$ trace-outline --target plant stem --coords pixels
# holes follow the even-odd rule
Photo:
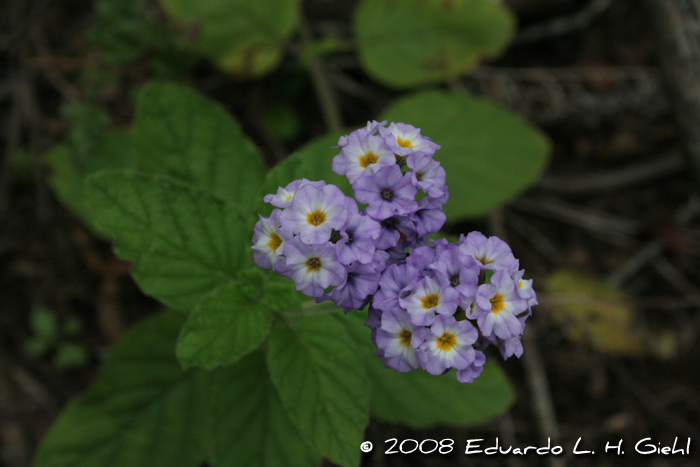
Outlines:
[[[315,56],[311,58],[308,66],[312,81],[323,115],[327,130],[332,132],[339,131],[342,127],[342,122],[339,107],[336,100],[334,91],[326,75],[321,59]],[[311,32],[307,22],[302,18],[300,31],[303,48],[310,48],[312,40]]]

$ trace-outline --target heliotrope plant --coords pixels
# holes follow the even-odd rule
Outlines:
[[[472,232],[452,244],[444,239],[430,240],[430,236],[444,225],[446,218],[443,208],[449,197],[445,171],[433,156],[441,147],[410,124],[373,121],[338,140],[340,151],[333,159],[332,170],[350,181],[356,198],[348,197],[337,187],[323,181],[295,180],[263,200],[276,208],[268,218],[261,216],[254,229],[253,246],[255,263],[294,281],[298,290],[320,302],[330,300],[347,311],[369,305],[367,326],[372,329],[372,339],[385,366],[403,373],[419,368],[437,376],[454,367],[460,382],[470,383],[481,374],[485,360],[484,349],[490,345],[497,346],[503,358],[522,355],[521,336],[537,299],[530,280],[523,279],[524,273],[508,245],[499,238]]]

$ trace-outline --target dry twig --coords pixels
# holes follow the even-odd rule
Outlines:
[[[630,165],[621,169],[608,170],[602,172],[572,176],[558,176],[550,174],[544,176],[538,185],[540,189],[568,195],[594,193],[599,193],[619,189],[652,181],[681,171],[686,165],[683,155],[679,151],[673,150],[653,160]]]

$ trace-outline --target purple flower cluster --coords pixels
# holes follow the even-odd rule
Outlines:
[[[490,344],[497,346],[504,358],[522,355],[521,336],[532,306],[537,303],[531,280],[523,280],[523,273],[507,244],[497,238],[473,232],[452,245],[445,240],[429,241],[429,235],[441,229],[446,219],[443,207],[449,198],[444,168],[432,157],[440,147],[410,124],[373,121],[339,140],[340,153],[333,159],[332,168],[349,179],[356,199],[344,195],[339,188],[321,181],[297,180],[265,197],[265,201],[276,207],[269,218],[261,217],[254,230],[253,245],[255,263],[294,280],[297,289],[318,301],[331,300],[346,311],[370,304],[368,322],[377,351],[386,366],[404,372],[420,367],[432,374],[440,374],[452,368],[456,368],[458,381],[470,382],[481,373],[485,359],[483,351]],[[366,204],[362,211],[356,202]]]
[[[490,344],[496,345],[504,358],[523,355],[520,339],[532,306],[538,303],[530,280],[522,280],[523,273],[507,244],[496,237],[486,237],[478,232],[472,232],[466,236],[462,235],[457,243],[449,243],[445,240],[435,240],[432,245],[409,247],[409,254],[405,261],[389,266],[381,276],[379,290],[374,294],[367,324],[373,331],[372,335],[378,349],[376,354],[381,357],[386,366],[402,372],[422,368],[432,374],[440,374],[451,368],[457,369],[457,379],[462,382],[470,382],[481,373],[486,358],[482,351]]]

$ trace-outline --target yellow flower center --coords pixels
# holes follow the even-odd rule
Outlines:
[[[325,222],[326,216],[324,212],[320,210],[316,210],[307,214],[307,222],[313,226],[317,227]]]
[[[320,258],[316,257],[311,257],[313,258],[308,258],[306,262],[306,267],[308,272],[313,272],[317,271],[321,269],[322,265]]]
[[[505,304],[503,300],[503,296],[501,294],[497,293],[495,296],[490,299],[491,307],[491,312],[494,313],[498,313],[505,308]]]
[[[482,265],[486,265],[494,262],[492,261],[494,260],[488,259],[485,256],[485,255],[482,256],[474,258],[482,263]]]
[[[400,147],[405,148],[413,148],[413,146],[411,140],[405,140],[400,137],[397,137],[397,143]]]
[[[421,299],[423,308],[426,309],[437,307],[439,303],[439,295],[434,294],[430,294],[425,296]]]
[[[283,240],[282,240],[277,233],[273,232],[270,235],[270,240],[268,243],[268,247],[274,252],[276,252],[276,249],[282,244]]]
[[[449,351],[455,346],[457,342],[455,336],[450,333],[446,332],[437,339],[437,346],[440,350],[445,351]]]
[[[399,335],[400,337],[400,344],[405,347],[410,347],[410,344],[412,336],[412,332],[404,328]]]
[[[359,160],[360,165],[362,168],[366,168],[370,165],[375,163],[378,162],[378,157],[371,151],[366,154],[360,157]]]

